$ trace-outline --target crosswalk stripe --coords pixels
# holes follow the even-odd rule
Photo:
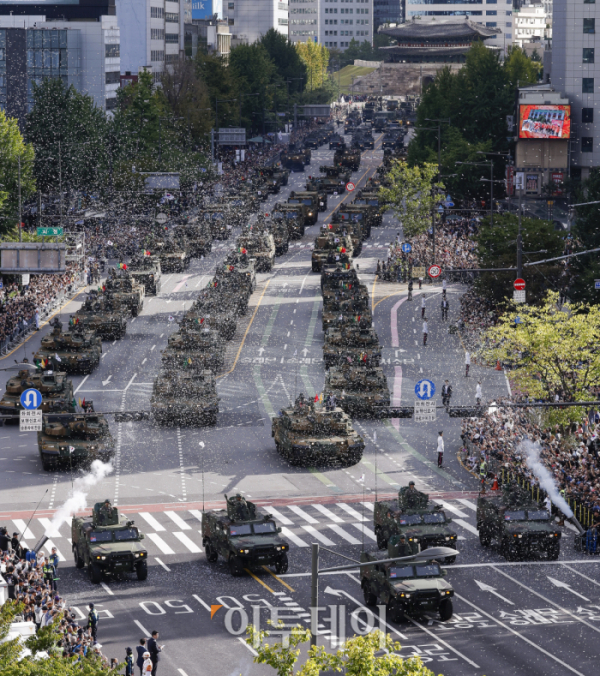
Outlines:
[[[273,515],[277,521],[284,525],[293,525],[293,522],[282,514],[276,509],[270,506],[266,506],[264,511]]]
[[[335,543],[333,542],[319,531],[312,526],[308,525],[302,525],[301,527],[305,530],[316,539],[325,545],[330,546],[335,546]]]
[[[190,552],[195,553],[201,553],[202,549],[197,545],[185,534],[181,532],[173,532],[173,535],[184,545],[188,548]]]
[[[51,554],[53,548],[57,547],[52,540],[48,539],[44,546],[45,549],[47,550],[48,554]],[[66,561],[66,559],[63,555],[58,548],[56,548],[57,550],[57,554],[59,558],[59,561]]]
[[[453,519],[452,523],[457,524],[464,528],[470,532],[476,535],[479,535],[477,528],[476,528],[467,522],[462,519]]]
[[[372,540],[376,542],[376,537],[373,531],[369,528],[365,526],[361,523],[353,523],[355,524],[351,524],[354,526]]]
[[[39,522],[44,528],[44,534],[53,537],[62,537],[62,536],[59,530],[49,519],[45,518],[39,518]]]
[[[165,528],[150,513],[144,512],[140,512],[139,515],[156,531],[165,531]]]
[[[171,511],[165,511],[164,513],[180,528],[183,530],[191,530],[191,526],[184,521],[178,513]]]
[[[315,524],[319,523],[319,522],[299,507],[294,505],[290,505],[289,509],[305,520],[310,524]]]
[[[14,519],[13,522],[17,530],[22,537],[29,539],[34,539],[34,535],[28,527],[25,521],[20,519]]]
[[[361,544],[360,540],[357,539],[353,536],[348,533],[341,527],[335,524],[327,524],[330,529],[343,538],[351,544]]]
[[[456,500],[468,508],[474,511],[478,510],[477,509],[477,506],[473,503],[467,499],[461,499]]]
[[[435,502],[441,505],[445,509],[443,510],[449,511],[456,515],[460,517],[468,518],[470,516],[457,507],[455,507],[449,503],[445,501],[441,500],[435,500]]]
[[[300,547],[307,547],[310,545],[297,536],[291,531],[286,527],[282,527],[282,535],[296,545]]]
[[[374,503],[370,502],[362,502],[361,504],[363,505],[369,510],[373,512],[374,510]]]
[[[348,505],[344,503],[337,503],[337,506],[347,512],[353,519],[357,519],[359,521],[367,521],[368,519]]]
[[[335,523],[344,523],[343,519],[342,519],[336,515],[328,509],[322,505],[314,504],[312,506],[323,514],[329,519]]]
[[[161,551],[164,554],[173,554],[175,553],[171,547],[158,535],[155,533],[148,533],[147,535]]]

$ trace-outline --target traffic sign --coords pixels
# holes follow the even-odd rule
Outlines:
[[[436,403],[433,401],[415,401],[414,414],[413,418],[415,422],[432,422],[436,420]]]
[[[434,382],[428,379],[421,379],[415,386],[415,393],[417,397],[421,400],[428,400],[432,398],[435,394],[436,389]]]
[[[20,413],[19,426],[20,432],[37,432],[42,431],[42,410],[21,410]]]
[[[525,280],[522,279],[522,278],[518,278],[514,281],[513,285],[515,290],[520,291],[521,291],[525,290],[526,286]]]
[[[523,323],[520,317],[518,316],[516,316],[514,322],[515,320],[515,324],[518,324]]]
[[[156,221],[161,224],[165,224],[168,219],[167,215],[163,213],[159,213],[156,217]]]
[[[404,242],[401,247],[402,252],[406,253],[410,253],[412,250],[412,245],[408,242]]]
[[[438,207],[438,211],[439,213],[443,213],[444,211],[444,207],[440,204]]]
[[[346,190],[350,192],[354,191],[355,189],[355,184],[351,182],[348,182],[346,185]]]
[[[444,203],[444,204],[447,208],[451,208],[455,206],[455,205],[450,195],[447,195],[446,199]]]
[[[428,275],[432,278],[436,278],[440,276],[442,272],[442,268],[438,265],[431,265],[428,270]]]
[[[595,290],[600,290],[600,279],[595,279],[594,282],[594,286]],[[0,288],[2,288],[2,282],[0,282]]]
[[[27,410],[34,410],[38,408],[42,402],[42,395],[37,389],[33,388],[29,388],[22,393],[20,397],[20,402],[23,408]]]
[[[62,236],[65,230],[61,227],[37,227],[37,236]]]
[[[513,293],[513,302],[518,303],[525,303],[526,301],[526,291],[524,290],[514,290]]]

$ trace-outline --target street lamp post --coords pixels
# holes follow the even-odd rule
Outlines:
[[[437,128],[438,134],[438,173],[442,172],[441,171],[441,123],[446,123],[450,124],[451,118],[447,118],[435,119],[425,118],[425,121],[438,122]]]

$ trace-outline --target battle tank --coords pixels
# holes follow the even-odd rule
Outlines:
[[[272,433],[278,453],[292,465],[308,467],[315,466],[354,465],[360,461],[365,446],[363,438],[353,429],[350,417],[340,408],[329,410],[319,404],[306,400],[301,393],[293,407],[282,409],[279,415],[272,420]]]
[[[180,273],[185,271],[189,266],[191,258],[188,252],[181,247],[180,244],[173,239],[168,239],[157,246],[157,253],[159,257],[162,271],[172,273]]]
[[[377,192],[369,192],[365,191],[359,191],[352,203],[354,205],[368,207],[370,210],[373,221],[373,227],[380,226],[382,225],[382,220],[383,206],[381,198]]]
[[[215,274],[215,279],[218,280],[230,279],[232,284],[237,285],[241,293],[247,293],[249,297],[254,291],[256,287],[256,261],[247,254],[240,252],[230,252],[221,264],[217,268]]]
[[[340,364],[348,363],[358,366],[379,366],[381,359],[381,349],[377,334],[373,328],[366,328],[366,323],[359,320],[356,323],[341,327],[330,327],[325,334],[325,341],[323,347],[323,356],[326,368]]]
[[[337,261],[331,264],[327,263],[322,266],[321,273],[321,291],[324,296],[331,293],[335,293],[335,290],[340,288],[340,286],[348,288],[359,284],[359,280],[357,272],[350,262],[345,262]]]
[[[343,325],[345,317],[355,317],[357,314],[371,317],[370,302],[367,287],[360,283],[354,285],[340,282],[338,287],[328,288],[323,295],[323,307],[322,318],[323,330],[336,322],[340,323],[340,315],[342,319],[341,322]]]
[[[203,290],[197,302],[201,300],[220,307],[222,311],[231,312],[234,317],[242,316],[246,314],[248,309],[248,304],[251,293],[246,285],[241,286],[236,279],[223,276],[219,278],[213,278]]]
[[[279,221],[283,221],[287,224],[289,239],[301,239],[305,233],[305,212],[308,208],[303,205],[292,205],[285,203],[277,203],[274,207],[271,215],[274,220]]]
[[[281,165],[287,169],[294,171],[304,171],[305,165],[310,164],[311,158],[311,153],[310,149],[304,149],[290,144],[289,149],[286,151],[281,152],[280,157]]]
[[[348,205],[344,204],[337,209],[332,216],[332,222],[336,223],[341,222],[349,224],[352,223],[358,236],[358,226],[360,226],[360,237],[364,240],[371,236],[371,229],[374,224],[374,217],[371,208],[367,206],[355,205]]]
[[[34,361],[53,363],[52,359],[62,369],[68,373],[90,373],[99,364],[102,347],[101,341],[94,331],[87,330],[82,327],[73,326],[71,330],[63,332],[61,322],[55,322],[51,333],[42,338],[41,345],[34,355]]]
[[[304,222],[304,226],[311,226],[317,223],[318,217],[318,200],[312,195],[301,197],[290,196],[286,203],[293,206],[301,206],[303,210]]]
[[[130,316],[137,317],[143,308],[145,293],[145,287],[129,274],[127,270],[123,269],[117,270],[111,269],[105,285],[108,292],[111,293],[114,299],[121,307],[129,310]]]
[[[91,331],[95,331],[99,337],[113,340],[122,338],[125,334],[127,326],[127,318],[129,314],[126,308],[121,307],[120,303],[116,301],[111,293],[100,293],[92,290],[78,311],[72,317],[79,327]]]
[[[245,254],[256,261],[256,270],[268,272],[272,270],[275,257],[275,243],[273,235],[268,232],[259,230],[255,232],[251,230],[245,230],[238,238],[237,242],[240,253]]]
[[[337,235],[327,232],[317,236],[315,240],[311,256],[312,268],[312,272],[320,272],[325,264],[345,263],[350,262],[353,254],[352,240],[349,236]]]
[[[333,394],[336,398],[337,403],[347,414],[354,416],[367,416],[377,414],[377,407],[390,406],[390,394],[386,378],[381,367],[358,367],[347,364],[332,368],[327,372],[324,387],[324,399]]]
[[[287,222],[282,218],[275,219],[260,217],[254,227],[255,230],[261,230],[269,233],[273,236],[275,248],[275,255],[278,256],[285,254],[289,249],[289,230]]]
[[[169,335],[167,348],[162,351],[162,364],[166,369],[191,367],[196,370],[203,369],[208,369],[215,373],[224,366],[225,354],[225,342],[217,331],[208,329],[202,329],[196,332],[188,329],[181,330]]]
[[[451,520],[446,515],[441,505],[433,504],[429,499],[428,495],[415,489],[413,481],[407,486],[402,487],[399,491],[397,500],[376,501],[374,508],[374,530],[377,540],[378,548],[383,549],[387,547],[393,536],[404,535],[413,542],[417,543],[421,551],[431,547],[444,546],[456,549],[458,536],[451,525]],[[456,557],[452,556],[445,558],[445,563],[453,563]]]
[[[321,226],[321,234],[333,234],[338,236],[350,237],[353,249],[352,256],[357,257],[361,254],[363,237],[362,224],[354,222],[342,221],[339,217],[335,218],[335,212],[332,216],[332,221]]]
[[[259,170],[262,175],[272,180],[277,182],[280,187],[288,185],[289,177],[289,170],[281,166],[272,166],[270,167],[263,167]],[[277,190],[272,190],[273,193],[280,192]]]
[[[315,187],[311,189],[308,188],[304,191],[291,191],[288,201],[288,203],[294,204],[294,199],[306,200],[310,199],[312,202],[312,206],[316,208],[318,212],[323,212],[327,210],[328,201],[327,194],[324,190]],[[307,201],[303,202],[308,205]]]
[[[70,415],[43,415],[42,431],[37,433],[38,447],[44,470],[48,471],[56,467],[73,465],[81,463],[88,463],[96,459],[106,462],[111,458],[115,450],[115,445],[106,420],[102,414],[84,415],[75,413]],[[93,410],[92,402],[86,402],[86,410]]]
[[[68,379],[66,373],[52,370],[45,370],[40,367],[35,373],[28,370],[21,370],[7,381],[6,390],[0,401],[0,414],[6,415],[15,414],[23,410],[20,400],[20,396],[26,389],[35,388],[42,394],[42,404],[37,408],[45,413],[52,412],[75,412],[72,380]]]
[[[158,424],[179,426],[188,425],[216,425],[219,406],[214,375],[210,370],[197,371],[192,369],[180,370],[167,369],[160,372],[154,381],[150,404],[153,417]]]
[[[203,298],[197,299],[192,306],[186,313],[180,324],[181,328],[186,329],[199,330],[202,328],[209,328],[218,331],[223,338],[228,341],[232,339],[235,334],[237,324],[236,319],[236,312],[232,304],[224,305],[222,297],[218,302],[216,297],[211,299]]]
[[[128,267],[131,277],[144,287],[146,294],[155,295],[159,293],[161,286],[161,266],[159,257],[144,252],[143,255],[136,256],[131,261]]]
[[[208,255],[212,249],[212,236],[209,225],[205,221],[201,221],[196,218],[191,222],[181,226],[177,229],[185,236],[187,244],[187,250],[191,258],[199,258]]]
[[[321,190],[328,194],[342,194],[346,192],[346,186],[351,177],[351,170],[345,168],[340,166],[320,166],[319,171],[326,175],[322,176],[312,176],[306,184],[306,190]]]
[[[335,150],[333,159],[334,165],[348,168],[356,172],[359,169],[361,160],[361,154],[360,150],[349,148],[345,145]]]

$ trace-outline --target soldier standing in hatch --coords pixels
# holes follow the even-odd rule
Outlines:
[[[234,508],[234,514],[236,519],[243,520],[248,518],[249,514],[249,509],[245,498],[238,493],[235,497]]]
[[[413,553],[411,545],[407,542],[405,534],[401,534],[399,537],[399,542],[395,544],[394,551],[394,556],[398,556],[399,558],[411,556]]]
[[[108,525],[111,521],[113,517],[114,510],[111,504],[109,499],[106,499],[103,504],[100,508],[99,512],[100,518],[100,525]]]
[[[415,482],[411,480],[409,483],[408,489],[405,494],[405,498],[406,504],[408,508],[416,508],[418,501],[418,493],[415,488]]]

